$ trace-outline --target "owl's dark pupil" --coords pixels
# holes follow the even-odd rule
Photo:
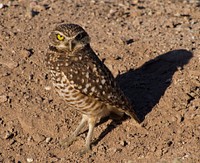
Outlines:
[[[76,40],[81,40],[84,36],[84,34],[83,33],[79,33],[76,37]]]

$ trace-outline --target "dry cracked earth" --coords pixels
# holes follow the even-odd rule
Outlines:
[[[64,162],[127,163],[200,163],[200,5],[198,1],[164,0],[84,0],[37,0],[33,1],[23,0],[0,0],[0,7],[0,162],[4,163],[47,162]],[[79,122],[81,115],[68,107],[67,103],[58,97],[52,87],[44,60],[46,50],[48,46],[48,34],[58,23],[75,23],[84,27],[91,37],[91,46],[113,73],[125,94],[131,100],[138,115],[142,121],[141,127],[134,126],[129,118],[119,121],[115,121],[105,117],[98,125],[93,136],[92,151],[82,156],[76,152],[84,146],[87,128],[79,136],[77,140],[69,147],[61,147],[59,142],[70,135]]]

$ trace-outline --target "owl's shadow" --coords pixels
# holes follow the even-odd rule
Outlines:
[[[154,107],[159,101],[164,94],[166,90],[170,85],[172,81],[173,74],[179,69],[183,69],[184,65],[186,65],[193,56],[192,52],[183,49],[176,50],[170,51],[159,56],[145,63],[139,68],[134,70],[132,69],[125,73],[117,76],[116,80],[124,93],[130,100],[134,107],[134,109],[141,121],[144,121],[146,115],[151,112]],[[122,123],[118,122],[117,125],[110,124],[105,131],[104,130],[96,141],[92,144],[96,144],[102,139],[111,131]],[[99,124],[103,123],[107,119],[103,119]]]

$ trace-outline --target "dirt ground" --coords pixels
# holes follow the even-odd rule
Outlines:
[[[193,1],[165,0],[89,0],[40,0],[36,1],[18,0],[0,0],[0,7],[0,162],[6,163],[43,162],[92,162],[99,163],[103,162],[118,163],[195,163],[200,162],[200,8],[198,3]],[[79,157],[77,152],[84,145],[87,132],[83,132],[70,147],[60,147],[59,142],[70,135],[80,121],[81,115],[75,111],[70,109],[64,101],[58,97],[52,88],[44,61],[46,50],[48,46],[48,33],[60,22],[81,24],[91,36],[91,45],[101,59],[104,59],[106,64],[115,76],[126,96],[130,98],[138,115],[142,121],[141,127],[135,127],[129,118],[117,122],[110,119],[103,119],[95,129],[93,137],[92,152]]]

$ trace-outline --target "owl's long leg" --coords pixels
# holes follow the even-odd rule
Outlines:
[[[83,154],[87,152],[91,149],[90,144],[91,146],[91,141],[93,133],[97,119],[96,117],[88,117],[88,120],[89,130],[86,138],[86,142],[85,147],[82,151],[81,149],[81,154]]]
[[[76,138],[81,130],[84,126],[87,120],[87,118],[84,114],[82,117],[82,119],[75,131],[67,138],[62,141],[61,144],[62,145],[70,146]]]

